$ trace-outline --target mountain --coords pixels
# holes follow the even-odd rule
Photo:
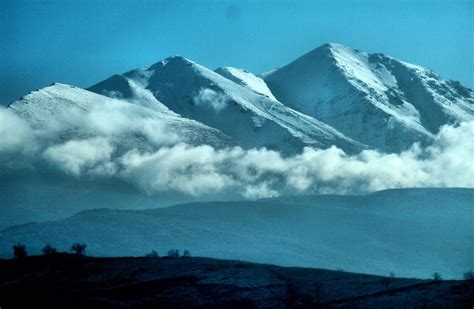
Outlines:
[[[71,216],[83,210],[103,208],[118,209],[142,209],[162,207],[182,203],[195,201],[195,197],[178,193],[173,191],[150,195],[146,194],[128,183],[115,178],[110,180],[104,179],[100,180],[76,178],[66,174],[51,171],[45,172],[41,169],[37,168],[30,171],[23,171],[14,175],[0,175],[0,230],[10,226],[28,223],[56,220]],[[215,196],[211,198],[220,200],[228,198],[225,196]]]
[[[244,148],[259,147],[263,146],[285,152],[299,152],[304,145],[325,148],[335,145],[349,152],[355,152],[365,148],[363,144],[348,138],[333,128],[314,118],[296,111],[273,99],[265,88],[262,80],[250,74],[240,74],[241,82],[234,78],[228,79],[228,74],[223,76],[198,64],[180,56],[173,56],[146,68],[133,70],[124,74],[114,76],[89,88],[94,92],[135,102],[139,101],[146,102],[139,98],[144,96],[139,93],[148,93],[146,103],[141,103],[148,106],[153,105],[155,99],[163,103],[171,110],[186,118],[190,118],[217,129],[232,137]],[[248,82],[243,86],[244,79]],[[149,98],[151,94],[155,98]]]
[[[71,217],[54,221],[21,225],[4,229],[0,233],[0,255],[9,257],[11,245],[24,242],[31,254],[37,254],[45,244],[50,244],[66,252],[74,241],[87,243],[88,254],[96,256],[142,256],[154,248],[161,254],[172,248],[188,248],[194,255],[230,259],[237,259],[291,266],[314,267],[331,269],[342,268],[348,271],[386,275],[391,272],[399,276],[428,278],[435,272],[441,273],[445,279],[459,278],[474,265],[474,256],[471,249],[474,235],[472,212],[474,189],[405,189],[384,191],[362,196],[327,195],[295,196],[253,201],[192,203],[157,209],[143,210],[123,210],[101,209],[83,211]]]
[[[409,147],[414,142],[429,142],[442,125],[474,120],[474,92],[470,89],[463,87],[459,82],[443,80],[431,70],[401,61],[383,54],[371,54],[337,44],[330,43],[322,46],[300,57],[286,66],[263,75],[266,83],[274,96],[282,103],[332,126],[350,138],[378,149],[398,152]]]
[[[168,109],[157,101],[153,109],[139,105],[101,95],[73,86],[57,83],[33,92],[10,104],[8,108],[28,123],[35,132],[49,131],[48,139],[59,140],[83,139],[103,135],[111,136],[118,146],[119,153],[134,149],[151,151],[156,149],[164,143],[186,142],[192,145],[208,144],[217,147],[222,147],[235,145],[235,141],[220,131],[193,120],[182,117]],[[172,139],[172,135],[176,135],[176,140]],[[105,124],[102,118],[107,119]]]
[[[191,168],[201,169],[202,162],[213,159],[199,151],[189,155],[199,161],[192,167],[179,155],[185,147],[198,146],[222,158],[223,149],[262,147],[279,150],[286,161],[288,154],[302,154],[302,147],[309,146],[318,148],[339,147],[351,155],[367,148],[398,152],[417,142],[430,142],[440,125],[473,119],[473,92],[456,82],[444,81],[430,70],[403,62],[381,54],[369,54],[336,44],[325,44],[284,67],[259,76],[243,69],[222,66],[214,71],[180,56],[170,57],[151,66],[115,75],[85,90],[74,86],[55,84],[30,93],[9,105],[7,112],[19,117],[26,130],[15,127],[12,131],[20,131],[21,139],[11,132],[22,153],[2,152],[5,143],[0,143],[0,194],[3,198],[0,210],[0,228],[25,222],[50,220],[71,215],[81,210],[104,207],[141,209],[197,200],[212,200],[249,198],[247,191],[230,189],[224,192],[208,192],[192,195],[194,179],[188,172]],[[252,189],[270,195],[272,191],[283,194],[275,185],[279,183],[278,175],[269,173],[262,183],[252,184]],[[226,179],[230,183],[247,182],[248,177],[261,172],[248,169],[236,181],[234,173]],[[321,175],[338,166],[328,152],[324,153],[328,155],[327,166],[321,166]],[[203,169],[203,176],[215,182],[213,163]],[[179,179],[162,164],[171,164],[183,178]],[[162,192],[170,182],[182,191]],[[173,148],[163,155],[174,163],[164,162],[158,151]],[[325,189],[309,187],[309,191],[320,192]],[[297,175],[304,175],[306,166],[302,166]],[[144,172],[157,177],[143,177]],[[227,169],[224,162],[218,169]],[[298,185],[301,179],[290,180]],[[301,188],[307,187],[303,179]],[[60,192],[68,192],[67,198]],[[157,168],[149,172],[150,166]]]
[[[173,56],[150,66],[115,75],[85,90],[76,87],[58,84],[35,91],[10,105],[10,109],[29,122],[33,128],[40,129],[55,124],[61,139],[91,136],[91,130],[69,115],[72,108],[78,113],[102,108],[114,115],[113,109],[127,110],[136,123],[151,121],[156,127],[158,122],[164,123],[168,133],[180,141],[195,145],[207,144],[219,148],[237,145],[244,148],[265,147],[278,150],[285,154],[299,153],[305,145],[320,148],[338,147],[349,153],[356,153],[364,149],[371,148],[387,152],[400,152],[415,143],[429,144],[442,125],[474,120],[474,93],[457,82],[443,80],[430,70],[381,54],[370,54],[337,44],[325,44],[281,68],[259,76],[243,69],[221,67],[213,71],[181,56]],[[119,142],[122,148],[138,145],[140,150],[151,150],[150,141],[164,136],[158,132],[146,134],[127,127],[120,135],[124,143]]]
[[[29,128],[22,146],[26,151],[18,155],[3,157],[0,144],[0,205],[0,228],[27,222],[57,219],[69,216],[81,210],[108,207],[116,209],[140,209],[164,206],[193,200],[190,196],[173,191],[160,193],[150,196],[119,177],[109,178],[105,175],[123,172],[123,168],[115,164],[135,153],[155,153],[160,149],[182,145],[209,145],[216,148],[233,147],[237,145],[235,140],[218,130],[191,119],[184,118],[171,111],[155,99],[151,107],[105,96],[73,86],[62,84],[55,84],[33,92],[10,104],[8,110],[22,119]],[[56,168],[51,168],[52,162],[48,160],[51,150],[55,150],[54,160]],[[94,158],[99,156],[99,165],[95,166]],[[226,199],[222,196],[216,195],[212,198]]]

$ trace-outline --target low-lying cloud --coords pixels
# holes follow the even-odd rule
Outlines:
[[[244,149],[237,147],[218,149],[208,145],[193,146],[181,141],[178,132],[169,129],[166,124],[147,118],[147,114],[131,113],[126,105],[118,108],[105,105],[88,113],[77,114],[71,122],[89,128],[72,139],[50,138],[59,132],[35,129],[8,109],[0,109],[0,163],[8,168],[20,168],[19,162],[30,162],[39,166],[47,166],[72,177],[84,178],[93,181],[97,178],[118,179],[128,182],[148,194],[174,191],[197,197],[232,192],[246,198],[259,198],[290,194],[321,193],[360,193],[392,188],[415,187],[474,187],[474,122],[466,122],[456,126],[444,126],[429,147],[423,148],[416,144],[406,151],[396,154],[387,154],[369,149],[355,155],[349,155],[335,146],[324,150],[306,147],[297,155],[285,156],[278,152],[264,148],[254,149]],[[136,147],[124,140],[139,134],[149,147]]]
[[[224,109],[227,105],[227,97],[224,95],[213,90],[208,88],[205,88],[200,90],[200,91],[194,99],[195,103],[200,106],[204,106],[212,109],[216,112],[219,112]]]
[[[3,153],[23,152],[26,148],[25,146],[32,143],[31,136],[32,132],[27,122],[22,119],[14,114],[11,110],[0,107],[0,155]]]
[[[95,174],[94,170],[98,168],[101,175],[106,169],[113,173],[113,165],[110,161],[113,148],[107,139],[98,137],[84,140],[72,140],[68,141],[63,144],[55,145],[48,147],[44,152],[45,159],[49,161],[66,173],[78,176],[86,170]]]

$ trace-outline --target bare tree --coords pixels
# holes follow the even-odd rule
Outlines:
[[[27,255],[26,246],[23,244],[18,244],[20,243],[16,244],[12,247],[13,249],[13,254],[15,259],[22,259],[26,257]]]
[[[183,257],[191,257],[191,253],[190,252],[188,249],[185,249],[183,253]]]
[[[158,251],[153,250],[144,256],[149,257],[155,258],[159,257],[159,256],[157,252]]]
[[[170,257],[175,258],[179,257],[179,250],[177,249],[172,249],[170,250],[169,250],[167,254],[169,258]]]
[[[436,272],[432,275],[434,281],[441,281],[442,279],[442,277],[440,273]]]
[[[55,254],[57,252],[56,248],[53,247],[48,244],[44,246],[42,250],[43,254],[44,255],[48,255]]]
[[[474,272],[471,270],[468,271],[463,274],[463,278],[466,280],[474,280]]]
[[[85,255],[85,250],[87,246],[86,244],[80,243],[74,243],[71,247],[71,251],[72,251],[77,255],[81,255],[79,256]]]

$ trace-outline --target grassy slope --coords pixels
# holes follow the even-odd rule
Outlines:
[[[88,246],[88,252],[95,256],[141,256],[153,249],[161,253],[172,247],[187,248],[197,255],[225,259],[235,259],[286,266],[312,267],[333,269],[341,267],[348,271],[386,275],[392,272],[398,276],[428,278],[435,272],[441,273],[445,279],[460,279],[463,273],[473,267],[474,257],[471,244],[474,238],[472,203],[474,199],[474,190],[460,189],[412,189],[386,191],[364,196],[310,196],[288,197],[258,201],[201,203],[182,205],[166,208],[140,211],[96,210],[84,211],[72,217],[56,221],[19,226],[0,231],[0,256],[9,257],[11,253],[11,246],[16,243],[24,243],[31,254],[39,254],[43,246],[48,243],[63,251],[68,250],[73,242],[85,242]]]
[[[387,281],[384,277],[318,269],[281,267],[272,265],[256,264],[238,261],[220,260],[204,258],[100,258],[78,257],[64,254],[48,257],[41,256],[29,257],[22,261],[0,260],[0,305],[5,308],[119,308],[157,306],[161,308],[206,307],[248,307],[275,308],[307,306],[335,307],[350,306],[381,308],[380,307],[470,307],[474,302],[474,281],[438,281],[392,278]]]

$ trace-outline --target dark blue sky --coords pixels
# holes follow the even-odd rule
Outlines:
[[[143,1],[134,0],[50,1],[0,0],[0,104],[5,104],[32,90],[48,85],[55,81],[86,87],[111,75],[156,62],[171,55],[180,54],[211,68],[226,65],[246,68],[257,73],[283,65],[306,52],[326,42],[335,42],[371,52],[382,52],[404,60],[429,67],[445,78],[459,80],[467,86],[474,88],[473,58],[474,50],[474,1],[374,1]]]

